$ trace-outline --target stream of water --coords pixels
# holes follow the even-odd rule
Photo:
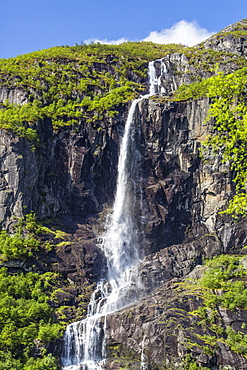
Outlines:
[[[64,346],[62,356],[62,362],[63,370],[100,370],[104,367],[106,355],[105,333],[106,329],[106,316],[134,302],[142,297],[145,292],[137,270],[140,259],[140,233],[136,224],[136,218],[134,213],[136,201],[136,186],[138,174],[138,152],[133,144],[136,115],[138,102],[162,91],[160,79],[156,72],[155,62],[149,62],[149,93],[133,101],[130,107],[120,148],[118,167],[118,175],[115,199],[112,213],[107,218],[105,233],[101,236],[99,246],[104,253],[107,263],[107,279],[100,281],[91,297],[86,318],[81,321],[68,325],[64,337]],[[159,75],[165,71],[165,65],[160,62],[161,66]]]

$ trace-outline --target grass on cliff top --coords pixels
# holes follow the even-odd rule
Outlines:
[[[66,46],[56,47],[31,53],[8,59],[0,59],[0,87],[7,90],[15,88],[23,97],[22,104],[10,104],[7,100],[0,105],[0,128],[13,132],[21,137],[25,137],[32,141],[38,141],[37,131],[35,125],[47,118],[55,129],[66,126],[76,126],[83,121],[93,122],[102,120],[106,117],[113,117],[118,114],[118,107],[139,95],[144,91],[147,78],[147,62],[176,52],[185,53],[189,62],[197,68],[212,69],[218,61],[223,62],[225,57],[224,53],[214,51],[189,48],[176,44],[161,45],[150,42],[128,42],[118,45],[110,45],[95,43],[88,45],[79,45],[72,47]],[[236,63],[244,64],[237,59]]]
[[[126,42],[118,45],[112,45],[96,43],[77,45],[72,47],[68,46],[59,46],[34,52],[7,59],[0,59],[0,67],[6,66],[7,68],[11,66],[20,65],[26,66],[33,64],[34,61],[42,62],[47,60],[51,61],[55,59],[62,64],[71,60],[76,60],[79,62],[99,62],[101,63],[108,62],[110,56],[112,61],[117,61],[124,58],[129,59],[138,59],[146,62],[163,57],[165,55],[183,50],[185,48],[180,44],[156,44],[152,42]]]
[[[35,125],[46,118],[49,119],[54,129],[65,126],[77,125],[83,120],[90,122],[101,120],[106,116],[113,117],[118,113],[117,108],[122,104],[131,100],[145,88],[143,84],[146,80],[147,72],[147,62],[161,57],[169,53],[182,50],[183,46],[174,44],[166,45],[160,45],[149,42],[128,42],[118,45],[109,45],[97,44],[56,47],[23,55],[13,58],[0,60],[0,88],[8,90],[14,88],[23,95],[23,102],[19,104],[11,104],[7,101],[1,103],[0,112],[0,128],[11,131],[21,137],[25,137],[32,141],[38,141]]]
[[[52,80],[53,84],[56,82],[56,73],[65,83],[78,84],[77,77],[87,77],[93,81],[99,74],[103,75],[108,72],[112,68],[113,77],[119,79],[129,77],[129,73],[133,72],[140,76],[145,77],[144,73],[146,70],[145,64],[149,61],[163,57],[168,54],[184,50],[184,46],[177,44],[171,44],[163,45],[150,42],[126,42],[119,45],[110,45],[97,43],[93,43],[89,45],[79,45],[72,47],[67,46],[55,47],[7,59],[0,59],[0,85],[10,84],[10,86],[21,86],[26,84],[27,86],[40,89],[39,83],[35,80],[40,80],[41,85]],[[96,62],[101,69],[99,73],[96,72],[97,67]]]

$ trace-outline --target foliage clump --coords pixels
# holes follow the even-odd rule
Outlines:
[[[214,132],[209,138],[207,144],[213,149],[218,150],[220,149],[223,155],[223,161],[230,163],[230,167],[233,171],[234,175],[234,181],[236,188],[236,193],[230,203],[226,213],[237,215],[245,215],[247,210],[247,196],[246,192],[247,178],[247,106],[246,101],[247,67],[232,74],[226,75],[220,73],[211,80],[208,89],[208,96],[212,97],[212,101],[209,112],[209,118],[214,118]]]
[[[28,225],[29,221],[28,221],[31,217],[35,217],[32,213],[25,218],[21,218],[15,227],[15,232],[12,234],[10,234],[6,231],[0,231],[0,260],[5,261],[19,259],[25,259],[32,256],[36,251],[38,251],[41,244],[39,240],[31,233],[30,233],[26,227]]]
[[[24,260],[36,254],[42,247],[46,250],[50,250],[53,246],[48,242],[43,242],[41,236],[47,234],[57,234],[51,230],[47,227],[43,226],[36,221],[36,217],[34,213],[29,214],[20,218],[17,223],[14,227],[14,232],[11,234],[4,230],[0,232],[0,261],[6,261],[19,259]]]
[[[60,240],[64,239],[67,234],[60,230],[52,230],[37,221],[34,212],[20,218],[14,227],[12,235],[6,231],[0,231],[0,278],[0,368],[8,370],[57,370],[60,362],[49,351],[50,345],[62,336],[64,328],[67,323],[64,313],[71,309],[66,305],[55,308],[59,305],[56,298],[58,292],[64,292],[68,284],[59,274],[52,272],[32,272],[29,265],[24,266],[32,257],[34,262],[41,251],[45,254],[53,249],[54,245],[50,244],[47,240],[52,240],[57,246],[61,245]],[[22,261],[24,265],[15,264],[16,260]]]
[[[216,153],[220,151],[222,153],[223,161],[229,163],[234,175],[233,179],[236,189],[236,194],[230,202],[228,209],[224,212],[235,215],[245,215],[247,210],[247,195],[246,191],[247,181],[247,105],[246,96],[247,74],[247,69],[246,67],[227,75],[222,72],[218,72],[217,75],[189,85],[182,85],[174,95],[175,100],[196,99],[202,97],[206,97],[210,98],[210,108],[208,113],[207,122],[213,117],[213,123],[212,132],[208,139],[204,144],[209,148]]]
[[[50,291],[57,278],[56,274],[48,273],[40,274],[30,272],[26,273],[18,273],[10,275],[4,267],[0,271],[0,369],[31,370],[57,369],[57,360],[46,351],[47,344],[50,343],[60,337],[63,329],[62,325],[56,322],[54,314],[54,310],[48,303]]]
[[[246,280],[247,272],[242,263],[244,257],[229,255],[222,255],[214,258],[206,263],[206,270],[200,279],[196,280],[188,280],[181,284],[185,290],[189,295],[196,296],[201,300],[201,304],[198,309],[189,313],[197,318],[196,325],[201,327],[202,332],[209,330],[210,334],[193,334],[205,344],[200,347],[206,352],[211,355],[214,353],[219,343],[223,343],[228,346],[230,350],[237,353],[246,358],[247,358],[247,335],[245,331],[237,331],[230,325],[225,325],[222,320],[220,309],[232,311],[247,310],[247,289]],[[187,345],[189,347],[198,346],[198,343],[194,343],[189,339]],[[246,328],[246,323],[242,321],[242,328]]]

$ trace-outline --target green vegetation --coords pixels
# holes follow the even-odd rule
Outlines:
[[[221,152],[223,162],[228,162],[234,175],[234,181],[236,190],[234,196],[230,202],[228,208],[222,213],[227,213],[236,217],[246,215],[247,207],[247,195],[246,191],[247,179],[247,106],[246,95],[247,75],[246,60],[239,56],[228,53],[217,52],[211,49],[203,50],[203,44],[200,44],[197,50],[188,49],[184,52],[190,64],[195,65],[199,73],[202,66],[204,71],[213,72],[217,75],[206,79],[201,79],[200,72],[196,82],[186,85],[182,85],[174,94],[173,99],[178,100],[197,99],[203,97],[210,97],[210,108],[207,119],[208,122],[212,117],[214,122],[211,135],[205,143],[206,147],[206,153],[209,149],[217,153]],[[230,35],[234,37],[247,36],[247,18],[236,24],[234,28],[229,31],[224,30],[213,37],[220,38]],[[236,65],[236,71],[226,75],[218,70],[221,66],[230,62]]]
[[[49,353],[49,345],[62,336],[64,328],[67,324],[66,314],[72,309],[69,305],[58,306],[58,295],[64,292],[68,283],[59,274],[52,272],[27,272],[22,268],[15,267],[15,260],[28,261],[29,257],[37,257],[40,252],[44,254],[52,250],[55,245],[60,245],[67,234],[60,230],[52,230],[36,221],[35,214],[31,213],[19,219],[14,227],[14,231],[11,235],[5,231],[0,231],[0,266],[9,266],[8,261],[12,261],[10,270],[4,267],[0,267],[0,368],[4,370],[57,370],[59,361]],[[53,241],[54,245],[49,243],[47,240]]]
[[[236,187],[236,194],[230,203],[226,212],[235,215],[245,215],[247,208],[247,196],[246,192],[247,170],[247,107],[245,94],[247,79],[247,67],[225,77],[221,72],[211,80],[208,89],[208,96],[213,97],[209,113],[209,118],[214,118],[214,134],[209,138],[207,143],[212,149],[221,150],[223,157],[223,161],[230,161],[230,168],[235,172],[234,180]]]
[[[43,248],[44,250],[48,251],[52,249],[53,245],[47,242],[42,241],[42,236],[49,234],[53,234],[56,240],[56,233],[47,227],[40,225],[36,220],[35,214],[31,213],[19,219],[15,227],[14,233],[10,234],[6,231],[0,231],[0,261],[6,261],[15,259],[19,259],[23,260],[34,255]]]
[[[211,76],[215,74],[215,69],[217,65],[226,68],[229,64],[229,70],[233,70],[232,69],[234,65],[234,69],[240,69],[247,66],[246,59],[235,54],[221,51],[217,51],[212,49],[205,49],[203,45],[194,48],[189,48],[185,49],[184,53],[187,58],[188,62],[190,66],[194,67],[195,72],[190,77],[196,81],[200,81],[207,76]]]
[[[235,331],[233,327],[224,325],[219,310],[221,308],[232,311],[241,309],[246,311],[247,307],[247,289],[246,280],[247,272],[244,268],[241,262],[244,257],[240,257],[231,255],[222,255],[212,259],[206,263],[206,270],[202,277],[196,281],[188,280],[181,285],[188,295],[200,297],[202,305],[196,310],[189,313],[197,318],[196,325],[201,327],[202,330],[208,332],[205,335],[197,334],[194,335],[205,344],[201,346],[188,340],[187,345],[190,348],[196,346],[202,348],[204,352],[212,355],[220,342],[225,344],[233,351],[247,358],[247,335],[244,331]],[[247,323],[243,322],[241,327],[244,329]]]
[[[54,310],[48,303],[49,295],[55,283],[56,285],[57,274],[47,273],[40,275],[32,272],[15,274],[11,275],[7,273],[7,269],[3,268],[0,271],[0,369],[27,370],[32,370],[57,369],[57,360],[49,354],[47,354],[46,345],[61,336],[63,326],[55,322]]]
[[[32,256],[35,251],[37,251],[40,245],[40,241],[34,238],[29,235],[25,236],[22,233],[18,232],[13,235],[9,235],[6,231],[0,231],[0,255],[1,261],[5,261],[15,259],[24,259]]]
[[[212,134],[205,143],[207,147],[216,152],[222,152],[223,162],[229,162],[231,169],[235,175],[234,180],[236,188],[236,193],[225,212],[236,216],[246,214],[247,206],[246,181],[247,181],[247,112],[246,95],[247,73],[246,67],[227,75],[220,71],[216,76],[188,85],[182,85],[174,95],[175,100],[197,99],[201,97],[209,97],[211,100],[210,109],[208,114],[207,121],[213,118],[214,122]]]
[[[184,359],[183,358],[182,369],[185,370],[202,370],[206,368],[197,365],[196,360],[192,359],[190,355],[188,353]]]
[[[243,266],[239,263],[243,257],[228,255],[223,255],[216,257],[206,263],[207,269],[198,283],[203,292],[205,306],[210,309],[214,309],[217,304],[229,310],[233,310],[237,307],[243,309],[247,309],[247,290],[244,283],[241,279],[236,281],[236,279],[241,278],[247,274]],[[222,293],[219,295],[216,293],[218,292]]]
[[[179,101],[187,100],[190,99],[194,99],[194,100],[202,97],[206,97],[208,94],[208,87],[210,79],[211,78],[207,79],[202,79],[204,80],[194,82],[190,84],[182,84],[174,93],[172,100]]]
[[[24,218],[21,218],[16,227],[15,233],[11,235],[5,231],[0,232],[0,261],[6,261],[14,259],[25,259],[32,256],[35,252],[39,250],[41,243],[33,234],[28,232],[26,226],[29,222],[24,221]]]
[[[105,116],[112,117],[117,114],[117,107],[121,104],[125,103],[132,99],[143,90],[143,86],[133,81],[133,76],[144,82],[146,75],[146,63],[150,60],[162,57],[168,53],[184,49],[181,45],[157,45],[150,42],[129,42],[119,45],[109,45],[95,44],[70,47],[66,46],[53,48],[19,56],[14,58],[0,60],[0,85],[7,88],[14,87],[22,91],[26,99],[23,104],[11,104],[7,101],[1,105],[0,114],[0,128],[11,131],[22,137],[26,137],[31,141],[38,141],[36,126],[39,122],[45,119],[50,120],[54,129],[68,125],[77,125],[83,120],[91,121],[100,120]]]
[[[3,103],[0,112],[0,127],[6,130],[10,130],[15,133],[21,137],[27,137],[27,139],[31,141],[37,141],[37,131],[27,126],[33,124],[42,118],[39,108],[40,104],[36,101],[33,103],[28,103],[22,106],[20,105],[9,104],[7,100],[4,105]]]

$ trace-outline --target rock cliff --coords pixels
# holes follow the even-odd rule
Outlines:
[[[219,215],[219,211],[225,208],[232,191],[231,173],[226,164],[222,164],[220,157],[208,153],[206,160],[202,161],[199,155],[199,147],[209,128],[203,124],[208,105],[208,98],[197,101],[163,104],[157,104],[151,100],[142,103],[140,116],[146,150],[144,163],[145,175],[143,181],[145,196],[144,206],[145,218],[144,232],[146,236],[146,255],[140,268],[140,273],[150,295],[133,307],[108,317],[109,331],[108,335],[109,351],[113,354],[112,369],[117,368],[118,357],[126,357],[126,348],[135,352],[137,362],[121,362],[128,368],[136,370],[144,347],[145,358],[151,369],[169,368],[173,369],[186,354],[190,353],[200,366],[205,366],[213,369],[224,368],[223,365],[227,365],[234,369],[245,369],[246,361],[236,354],[229,354],[229,349],[222,345],[217,352],[217,357],[205,355],[199,345],[193,351],[189,350],[184,343],[194,336],[193,341],[198,342],[194,335],[195,320],[188,313],[200,305],[200,299],[176,292],[176,282],[193,271],[200,271],[200,266],[204,260],[220,254],[235,252],[239,253],[246,241],[246,223],[243,219],[239,224],[235,222],[228,216]],[[243,310],[239,314],[226,311],[224,318],[233,325],[239,321],[245,321]]]
[[[107,317],[107,340],[108,356],[107,369],[140,369],[140,360],[145,361],[145,369],[169,369],[182,368],[183,359],[188,355],[201,366],[213,369],[247,369],[246,358],[230,349],[222,342],[212,355],[204,352],[202,343],[195,334],[208,334],[209,330],[197,327],[196,320],[190,313],[201,305],[201,299],[175,289],[185,276],[195,278],[202,275],[204,261],[218,255],[230,253],[243,254],[247,239],[245,217],[235,221],[231,216],[218,213],[225,209],[235,190],[233,175],[228,163],[223,163],[221,153],[216,154],[207,150],[202,158],[200,151],[201,145],[212,131],[212,121],[205,121],[211,101],[206,97],[172,102],[171,95],[180,85],[213,75],[216,61],[220,70],[228,73],[241,67],[246,54],[246,34],[236,37],[233,31],[245,25],[244,21],[225,29],[191,51],[170,53],[162,58],[167,70],[160,76],[164,94],[140,101],[137,111],[137,124],[133,140],[138,151],[140,164],[140,181],[139,199],[142,204],[141,214],[136,215],[143,238],[142,248],[144,257],[140,266],[140,273],[148,295],[136,304]],[[73,128],[67,126],[53,130],[50,118],[40,120],[34,125],[40,139],[35,148],[28,139],[5,130],[0,130],[0,220],[2,227],[11,230],[14,219],[34,211],[39,220],[58,219],[67,233],[66,242],[51,252],[26,260],[21,270],[56,271],[62,275],[67,285],[57,299],[56,305],[67,307],[67,322],[72,321],[84,315],[92,285],[104,275],[106,270],[104,258],[97,244],[97,238],[103,229],[107,212],[112,208],[116,183],[119,146],[127,115],[129,103],[119,105],[117,114],[113,117],[105,116],[96,120],[81,119],[80,124]],[[23,88],[3,86],[0,90],[0,101],[24,105],[29,101],[29,94]],[[220,313],[223,324],[238,328],[247,321],[245,309],[234,311],[222,309]],[[94,69],[114,74],[109,67],[95,64]],[[144,78],[131,73],[129,77],[136,82],[143,82]],[[155,62],[157,70],[161,69],[161,60]],[[188,340],[197,344],[193,347],[188,347]],[[206,60],[213,49],[214,53],[210,60]]]

